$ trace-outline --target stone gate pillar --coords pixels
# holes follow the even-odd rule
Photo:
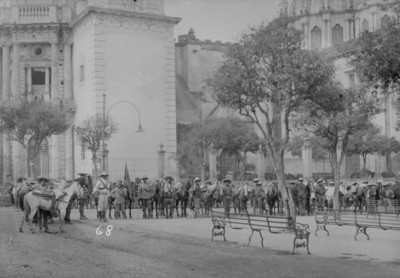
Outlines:
[[[262,148],[262,146],[260,143],[258,154],[258,162],[257,171],[257,175],[260,180],[264,180],[265,179],[266,161],[264,154],[264,152]]]
[[[160,150],[158,152],[158,178],[162,179],[165,175],[165,155],[166,151],[164,150],[163,149],[164,146],[161,142],[160,146]]]
[[[214,144],[211,143],[209,150],[209,172],[210,180],[216,181],[217,179],[217,151],[214,145]]]
[[[313,164],[312,155],[312,149],[310,145],[310,141],[309,137],[305,137],[304,140],[302,148],[302,152],[303,170],[303,178],[307,179],[308,180],[312,180],[313,176],[312,169],[312,162]]]

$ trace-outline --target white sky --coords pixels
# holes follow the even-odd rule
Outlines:
[[[233,42],[239,35],[247,30],[249,26],[257,25],[263,21],[269,22],[278,15],[279,9],[279,0],[165,0],[165,11],[166,15],[182,18],[181,22],[176,25],[174,32],[176,39],[178,35],[187,34],[190,28],[193,27],[196,37],[201,40],[209,39],[213,41],[219,40],[223,42]]]

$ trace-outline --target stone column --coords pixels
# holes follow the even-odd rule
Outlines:
[[[69,44],[64,44],[64,98],[67,99],[72,99],[72,80],[71,61],[71,45]]]
[[[344,40],[345,42],[349,40],[350,39],[349,34],[350,34],[349,31],[349,20],[347,19],[345,19],[344,35]]]
[[[8,174],[12,174],[12,168],[11,149],[11,142],[9,139],[9,133],[7,132],[3,132],[3,181],[5,181],[5,179]]]
[[[31,94],[32,92],[32,69],[29,65],[29,67],[27,67],[27,86],[28,86],[27,90],[28,94]]]
[[[69,180],[74,178],[73,173],[73,137],[74,131],[73,133],[74,126],[71,126],[66,132],[66,154],[65,159],[66,159],[65,163],[66,167],[65,172],[66,179]]]
[[[19,44],[14,42],[13,47],[13,61],[12,80],[12,99],[18,99],[20,94],[20,57]]]
[[[0,182],[1,184],[4,180],[3,177],[5,176],[4,173],[4,160],[3,145],[4,147],[3,142],[4,132],[0,130],[0,157],[3,159],[0,159]]]
[[[212,144],[211,143],[209,150],[209,172],[210,180],[215,181],[217,181],[217,151],[214,145]]]
[[[45,93],[48,94],[50,93],[50,87],[49,89],[50,83],[50,71],[49,67],[46,67],[45,70]]]
[[[160,150],[158,152],[158,178],[163,178],[165,175],[165,155],[166,151],[164,150],[163,149],[164,146],[161,142],[160,146]]]
[[[3,58],[2,65],[2,100],[6,101],[10,100],[10,46],[8,45],[3,45],[2,49],[3,51],[3,55],[2,60]]]
[[[332,31],[331,20],[329,20],[331,19],[327,20],[327,31],[328,29],[327,38],[327,46],[330,47],[332,46]]]
[[[326,48],[327,46],[327,42],[326,44],[327,38],[327,25],[326,20],[323,20],[322,33],[322,48]]]
[[[360,34],[360,18],[357,18],[355,22],[355,38],[358,38]]]
[[[58,91],[58,46],[56,43],[52,43],[51,46],[51,98],[53,99],[57,99],[59,98]]]
[[[313,176],[312,166],[313,162],[312,157],[312,149],[310,146],[310,140],[307,136],[306,138],[305,136],[302,148],[302,152],[303,170],[303,178],[307,179],[308,180],[312,180]]]

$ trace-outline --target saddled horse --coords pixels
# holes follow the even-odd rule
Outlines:
[[[181,184],[180,187],[177,192],[176,197],[176,203],[175,205],[176,209],[177,217],[181,217],[180,216],[178,211],[179,203],[181,204],[181,215],[182,217],[186,217],[188,216],[187,212],[187,208],[189,203],[189,198],[190,194],[189,191],[192,186],[191,180],[189,178],[188,180],[185,184]]]
[[[267,201],[269,208],[269,213],[270,215],[275,214],[282,214],[282,199],[281,194],[278,188],[278,185],[274,183],[270,186],[268,191],[267,192]]]
[[[32,226],[32,220],[35,214],[41,210],[47,211],[51,211],[51,200],[46,198],[42,196],[34,195],[32,191],[25,195],[24,200],[24,214],[22,218],[20,228],[19,230],[22,234],[23,230],[23,225],[26,220],[31,232],[33,233],[35,232]],[[57,209],[58,211],[60,227],[60,232],[63,232],[63,220],[65,216],[67,207],[72,196],[75,194],[79,197],[83,196],[83,191],[82,187],[78,181],[74,181],[69,185],[64,186],[58,185],[59,188],[65,195],[58,199]],[[39,228],[41,231],[41,221],[39,221]],[[38,221],[42,218],[38,215]],[[47,230],[45,226],[45,231]]]
[[[299,182],[294,184],[290,184],[288,187],[292,194],[295,205],[297,210],[297,214],[300,215],[304,215],[306,211],[306,202],[307,198],[306,193],[306,185],[303,184],[303,182]]]

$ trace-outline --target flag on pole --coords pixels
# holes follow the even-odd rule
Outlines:
[[[127,166],[127,164],[125,164],[125,171],[124,178],[124,182],[126,186],[130,186],[131,182],[130,184],[130,179],[129,172]]]

